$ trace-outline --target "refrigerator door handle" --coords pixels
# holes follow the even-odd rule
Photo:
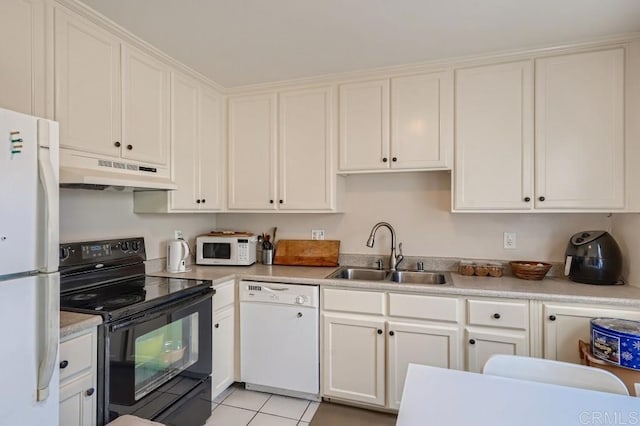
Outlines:
[[[41,272],[54,272],[58,271],[59,257],[59,185],[56,175],[51,157],[54,153],[51,150],[50,143],[51,123],[46,120],[38,120],[39,154],[39,174],[46,199],[46,228],[44,244],[45,255],[44,258],[44,270]]]
[[[49,387],[57,362],[59,335],[59,301],[60,297],[59,288],[59,273],[51,274],[41,275],[44,287],[42,292],[44,309],[43,322],[44,320],[43,328],[45,331],[43,354],[38,370],[37,401],[45,401],[49,395]],[[59,385],[54,382],[53,386]]]

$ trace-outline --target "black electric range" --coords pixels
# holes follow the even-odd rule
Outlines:
[[[126,239],[94,241],[60,244],[61,310],[101,315],[104,321],[98,329],[98,385],[97,400],[98,412],[97,425],[102,426],[124,414],[130,414],[172,425],[188,426],[204,424],[211,411],[212,334],[211,327],[213,289],[211,281],[147,276],[145,270],[146,251],[143,237]]]

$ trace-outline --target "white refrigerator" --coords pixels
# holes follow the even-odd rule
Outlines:
[[[19,425],[32,426],[59,425],[59,377],[57,365],[59,334],[59,275],[58,270],[59,236],[58,123],[6,110],[0,108],[0,425]]]

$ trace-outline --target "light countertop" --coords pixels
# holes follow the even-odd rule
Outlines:
[[[210,266],[190,265],[191,271],[177,274],[160,271],[147,273],[151,275],[186,278],[207,279],[217,283],[236,278],[263,281],[308,284],[315,284],[326,287],[335,287],[387,291],[394,291],[441,295],[475,296],[526,299],[575,303],[602,304],[640,308],[640,288],[627,285],[615,286],[601,286],[581,284],[558,278],[548,278],[541,281],[532,281],[519,279],[512,276],[504,276],[500,278],[488,277],[463,276],[450,271],[452,283],[444,285],[402,284],[384,281],[351,281],[340,279],[326,279],[337,267],[310,267],[255,264],[251,266]]]
[[[68,336],[97,326],[102,323],[102,317],[98,315],[92,315],[80,313],[61,311],[60,314],[60,338],[61,340]]]

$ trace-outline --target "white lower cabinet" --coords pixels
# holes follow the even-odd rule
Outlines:
[[[492,355],[501,354],[529,356],[529,350],[527,333],[518,331],[509,331],[493,329],[482,329],[470,327],[466,329],[467,345],[467,363],[466,370],[472,372],[481,373],[486,362]]]
[[[345,314],[335,314],[323,314],[324,342],[323,348],[324,354],[323,376],[324,382],[324,396],[333,397],[375,405],[385,406],[385,322],[383,318]]]
[[[640,321],[640,310],[620,309],[613,307],[592,306],[588,305],[577,305],[550,303],[543,303],[543,334],[544,358],[567,362],[580,363],[578,344],[578,339],[587,342],[591,341],[590,322],[592,318],[607,317],[627,319]]]
[[[60,425],[69,426],[92,426],[96,424],[97,412],[97,397],[96,393],[97,379],[97,333],[96,328],[66,337],[60,342]]]
[[[235,375],[236,335],[235,318],[235,281],[231,280],[215,286],[216,293],[213,299],[213,345],[212,374],[212,399],[217,396],[234,382]]]

